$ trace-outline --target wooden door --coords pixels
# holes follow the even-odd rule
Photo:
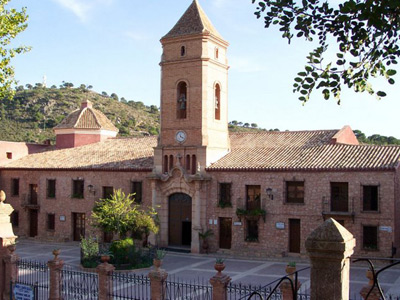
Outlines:
[[[73,213],[73,240],[76,241],[80,241],[81,239],[81,237],[85,237],[85,214],[83,213]]]
[[[230,218],[219,218],[219,243],[219,247],[225,249],[231,249],[232,231],[232,219]]]
[[[29,212],[29,235],[30,237],[34,237],[37,236],[38,232],[38,211],[35,209],[30,209]]]
[[[296,253],[300,253],[300,243],[301,239],[300,232],[300,219],[289,219],[289,252]]]
[[[37,205],[38,201],[38,185],[36,184],[31,184],[29,185],[30,193],[30,199],[29,204]]]
[[[174,246],[191,246],[192,208],[192,201],[191,197],[185,194],[181,193],[177,193],[169,196],[169,245]]]

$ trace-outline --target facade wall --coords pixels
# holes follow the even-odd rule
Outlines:
[[[33,144],[21,142],[16,142],[0,141],[0,165],[3,165],[12,161],[23,157],[29,154],[37,153],[46,150],[50,145]],[[11,158],[9,157],[11,153]]]
[[[58,149],[71,148],[85,145],[94,143],[99,142],[105,139],[104,137],[103,137],[99,134],[83,134],[74,133],[70,134],[60,134],[56,135],[56,145]]]
[[[37,238],[60,241],[67,241],[72,240],[72,213],[85,213],[87,218],[86,223],[86,233],[90,232],[89,219],[94,202],[103,197],[102,186],[111,186],[115,189],[122,189],[126,194],[131,193],[131,181],[143,181],[143,198],[142,202],[144,206],[151,206],[151,190],[149,187],[149,182],[145,180],[146,173],[130,172],[77,171],[20,171],[2,170],[1,175],[0,187],[6,192],[7,200],[19,213],[19,226],[14,229],[15,234],[19,236],[29,236],[30,227],[29,220],[29,208],[23,205],[28,203],[29,193],[29,184],[38,184],[38,234]],[[80,199],[72,198],[72,181],[76,179],[84,179],[84,198]],[[47,179],[56,179],[56,194],[55,198],[47,198]],[[11,182],[13,178],[18,178],[20,183],[18,196],[13,196],[11,189]],[[55,214],[55,230],[47,230],[47,214]],[[95,193],[89,192],[88,185],[93,185]],[[65,216],[65,221],[60,220],[61,216]]]
[[[383,256],[390,257],[392,253],[392,243],[394,243],[394,236],[398,235],[398,227],[396,223],[394,211],[398,198],[397,186],[394,182],[395,178],[394,172],[280,172],[271,173],[267,172],[211,172],[212,178],[207,208],[207,226],[214,231],[214,236],[211,240],[214,249],[218,249],[219,231],[219,222],[214,225],[214,221],[222,217],[232,218],[232,222],[241,222],[241,225],[232,225],[232,247],[230,251],[252,256],[275,256],[296,255],[289,252],[289,219],[300,219],[301,235],[301,254],[306,254],[304,243],[307,236],[324,221],[323,212],[330,212],[330,182],[348,182],[349,192],[348,190],[349,214],[328,214],[324,217],[331,217],[344,222],[344,226],[357,238],[356,255]],[[245,219],[236,216],[236,208],[245,208],[246,185],[261,185],[261,208],[266,210],[266,218],[265,223],[262,218],[258,221],[259,229],[259,242],[246,242],[246,228]],[[379,195],[379,207],[378,212],[363,212],[362,203],[362,185],[378,185]],[[304,181],[305,192],[304,197],[304,204],[292,204],[286,203],[286,181]],[[378,226],[378,249],[368,251],[363,248],[363,226]],[[232,207],[218,208],[218,182],[232,183],[231,193]],[[265,193],[267,188],[272,188],[273,200]],[[284,229],[276,229],[277,223],[284,224]],[[212,221],[213,225],[209,225]]]

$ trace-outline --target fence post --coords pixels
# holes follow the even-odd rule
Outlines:
[[[0,296],[2,300],[9,300],[11,292],[11,282],[15,282],[17,278],[18,273],[17,268],[17,255],[14,253],[15,249],[15,241],[16,237],[13,232],[12,227],[10,220],[10,216],[13,211],[14,210],[10,204],[5,204],[6,194],[1,189],[0,194]]]
[[[349,294],[350,257],[353,253],[356,242],[352,234],[346,229],[332,218],[330,218],[312,232],[306,240],[305,245],[309,255],[311,263],[311,272],[310,276],[311,284],[311,300],[349,300]]]
[[[374,285],[373,274],[371,270],[367,270],[366,276],[369,280],[368,284],[361,289],[360,294],[363,298],[363,299],[367,299],[367,296],[373,285]],[[368,297],[368,300],[377,300],[381,299],[381,297],[378,288],[375,286],[372,290]]]
[[[294,299],[293,298],[293,291],[291,283],[287,280],[286,280],[281,283],[279,287],[282,295],[282,300],[296,300]],[[291,266],[287,265],[285,270],[286,272],[288,277],[292,280],[293,286],[294,289],[299,290],[301,284],[299,280],[297,280],[297,276],[294,276],[293,272],[296,272],[296,268],[295,266]]]
[[[166,280],[168,276],[168,273],[164,270],[160,268],[161,262],[160,260],[157,261],[155,258],[153,261],[155,267],[154,269],[150,271],[149,276],[150,280],[151,300],[163,300],[165,299],[166,291]]]
[[[112,279],[110,279],[110,274],[116,269],[113,265],[108,263],[110,257],[106,256],[102,256],[102,262],[101,264],[97,266],[96,270],[98,274],[98,286],[99,284],[98,291],[99,291],[98,298],[100,300],[105,300],[112,299],[108,296],[110,295],[113,288],[112,281]]]
[[[213,276],[210,280],[210,282],[213,288],[213,293],[212,291],[213,296],[212,299],[215,300],[227,300],[227,287],[231,279],[228,275],[223,274],[222,272],[225,267],[225,265],[216,263],[214,267],[218,271],[216,275]]]
[[[60,252],[60,250],[56,249],[57,250],[53,250],[54,259],[49,261],[48,262],[47,264],[49,268],[50,278],[49,296],[49,300],[62,300],[62,279],[61,272],[64,265],[64,261],[58,258],[58,256]]]

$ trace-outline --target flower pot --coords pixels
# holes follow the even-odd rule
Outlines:
[[[101,255],[100,259],[101,257],[101,262],[104,263],[108,263],[110,260],[110,256],[108,255],[104,255],[106,254],[102,255]]]
[[[218,271],[218,275],[221,275],[221,272],[225,269],[225,265],[222,263],[216,263],[214,266],[215,270]]]
[[[52,253],[54,256],[54,260],[57,260],[60,253],[60,250],[58,249],[54,249],[52,252]]]
[[[158,269],[160,268],[162,264],[162,260],[154,258],[153,261],[153,265],[155,266],[156,270],[160,270]]]

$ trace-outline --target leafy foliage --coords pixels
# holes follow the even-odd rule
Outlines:
[[[374,134],[370,136],[367,137],[364,133],[359,130],[355,130],[353,131],[357,138],[360,143],[364,144],[385,145],[400,145],[400,140],[392,136],[386,137],[387,136],[382,136],[378,134]]]
[[[393,76],[397,73],[391,66],[397,64],[400,55],[399,40],[400,18],[400,8],[398,0],[347,0],[337,6],[331,5],[328,1],[310,0],[296,1],[292,0],[278,1],[264,0],[259,2],[255,13],[258,18],[264,16],[265,27],[268,28],[272,25],[277,25],[282,33],[282,37],[288,39],[289,43],[295,35],[308,41],[313,41],[316,36],[318,40],[318,45],[307,57],[307,64],[304,71],[298,73],[294,85],[294,92],[300,93],[299,99],[305,103],[314,89],[321,89],[323,96],[327,101],[333,94],[339,105],[342,84],[359,92],[367,92],[375,95],[379,98],[387,95],[382,91],[375,92],[369,78],[380,76],[384,77],[390,85],[395,83]],[[338,47],[334,61],[325,62],[324,54],[326,58],[330,38],[335,39]],[[253,4],[257,0],[252,0]]]
[[[50,88],[44,87],[40,84],[21,86],[16,86],[16,93],[13,99],[4,98],[0,103],[0,140],[35,142],[41,142],[48,139],[55,141],[55,136],[52,128],[58,124],[70,113],[74,110],[79,108],[82,100],[89,100],[93,102],[93,107],[103,112],[114,124],[119,130],[119,136],[132,136],[155,135],[159,134],[159,112],[157,107],[153,106],[146,106],[142,102],[128,101],[124,103],[112,100],[111,98],[103,96],[90,90],[92,86],[83,84],[78,88],[73,88],[70,83],[64,81],[60,88],[54,86]]]
[[[0,98],[6,97],[11,98],[15,92],[10,87],[17,82],[14,78],[14,69],[11,65],[11,59],[19,54],[29,51],[30,47],[21,46],[14,48],[9,46],[13,39],[21,32],[27,28],[27,21],[28,17],[26,13],[26,9],[24,8],[20,11],[13,9],[6,9],[5,7],[11,0],[0,0],[0,25],[1,23],[0,39]]]
[[[140,205],[136,204],[134,200],[133,194],[126,195],[120,189],[114,191],[114,194],[108,199],[100,199],[95,204],[92,214],[92,218],[96,227],[100,228],[106,232],[118,233],[121,237],[125,237],[129,231],[139,231],[137,230],[150,231],[156,233],[158,232],[158,227],[155,221],[156,212],[151,208],[146,211],[142,209]]]

